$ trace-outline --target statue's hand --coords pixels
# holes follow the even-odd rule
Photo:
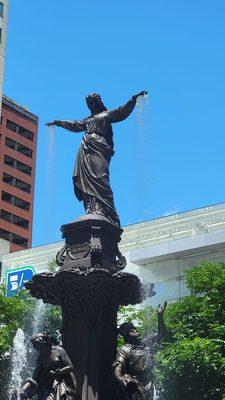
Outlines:
[[[57,372],[53,370],[50,370],[49,373],[50,376],[53,377],[57,375]]]
[[[136,392],[137,391],[138,391],[139,386],[139,382],[135,379],[130,380],[127,384],[126,389],[130,394],[131,392],[131,394]]]
[[[52,370],[49,371],[49,375],[52,377],[58,376],[61,375],[61,370],[59,367],[58,369]]]
[[[124,374],[120,379],[120,381],[123,387],[126,388],[128,383],[129,383],[132,378],[130,376],[126,374]]]
[[[56,377],[57,376],[61,375],[61,369],[59,368],[54,371]]]
[[[163,305],[159,304],[157,308],[157,314],[159,315],[163,315],[163,313],[164,313],[167,306],[167,302],[163,302],[165,303]]]
[[[54,126],[55,125],[55,121],[51,121],[53,122],[49,122],[44,125],[48,126]]]
[[[147,91],[143,91],[133,96],[132,97],[133,100],[136,100],[140,95],[141,97],[146,95],[149,93]]]
[[[148,92],[147,91],[143,91],[139,93],[138,96],[143,96],[148,95]]]
[[[125,374],[121,377],[120,381],[123,387],[127,389],[129,391],[135,390],[136,389],[138,385],[138,381],[134,378],[131,376],[127,374]]]

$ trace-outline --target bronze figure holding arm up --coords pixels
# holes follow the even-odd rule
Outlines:
[[[109,173],[109,167],[111,158],[114,154],[113,132],[111,124],[125,120],[132,112],[135,106],[138,97],[146,95],[147,91],[142,91],[136,95],[132,96],[130,100],[124,105],[114,110],[107,110],[101,99],[100,94],[92,93],[86,97],[86,101],[91,113],[91,115],[81,120],[76,121],[56,120],[45,125],[50,126],[55,125],[73,132],[79,132],[86,131],[80,146],[74,169],[73,180],[75,194],[79,201],[83,201],[84,207],[87,213],[93,213],[102,214],[108,218],[115,225],[120,226],[119,218],[115,208],[113,194],[110,184]]]
[[[113,365],[113,372],[121,390],[122,398],[128,400],[153,400],[154,393],[153,376],[153,365],[155,348],[163,339],[165,337],[166,331],[163,315],[167,305],[166,301],[163,306],[159,305],[157,309],[158,323],[158,329],[157,334],[150,339],[150,343],[145,344],[144,340],[142,341],[140,336],[132,322],[127,322],[121,325],[118,332],[124,337],[125,344],[118,349],[116,359]]]

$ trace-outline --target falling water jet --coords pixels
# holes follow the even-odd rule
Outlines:
[[[136,170],[137,176],[136,178],[137,182],[137,211],[139,218],[139,223],[145,218],[144,211],[145,197],[146,176],[145,172],[146,168],[146,151],[148,142],[148,138],[146,134],[145,119],[146,121],[146,106],[149,102],[148,98],[148,94],[143,95],[145,96],[140,96],[137,98],[136,113],[137,137],[137,172]]]
[[[32,325],[32,336],[34,336],[38,334],[42,330],[44,322],[44,316],[46,307],[46,303],[45,305],[42,300],[37,300],[33,314],[34,314],[34,317]]]
[[[25,337],[23,330],[19,328],[17,331],[13,341],[12,359],[11,364],[12,362],[11,377],[9,386],[8,397],[10,400],[11,398],[13,393],[17,390],[22,387],[23,378],[23,374],[27,363],[27,356],[26,358],[27,351]],[[18,400],[19,400],[19,396],[17,395]]]
[[[10,367],[11,373],[10,382],[8,388],[8,398],[11,399],[13,394],[13,399],[19,399],[17,392],[22,386],[23,381],[25,376],[31,375],[36,361],[36,354],[32,350],[30,346],[30,337],[33,337],[43,330],[44,325],[44,321],[46,306],[42,300],[36,300],[34,309],[32,309],[32,322],[29,326],[25,326],[24,331],[22,329],[18,329],[14,338],[13,343],[13,347],[11,355],[11,363]]]
[[[48,149],[47,166],[47,184],[52,184],[53,166],[54,157],[54,153],[55,131],[54,126],[49,126],[47,127],[49,139]]]
[[[52,164],[51,161],[53,161],[54,149],[54,142],[55,130],[53,124],[52,126],[48,126],[47,128],[49,132],[49,138],[50,136],[49,145],[49,160],[47,161],[50,161],[50,165],[52,168]]]
[[[154,385],[154,395],[153,400],[157,400],[158,398],[157,393]]]
[[[52,228],[54,224],[53,223],[54,219],[52,206],[53,202],[53,188],[54,166],[55,144],[55,130],[54,126],[49,126],[45,128],[48,130],[48,136],[49,140],[48,145],[47,164],[46,183],[46,217],[47,224],[46,229],[47,233],[48,231],[48,236],[51,237],[52,235]]]
[[[31,375],[35,365],[36,359],[36,355],[33,351],[33,350],[30,346],[30,337],[34,337],[35,336],[43,330],[44,326],[44,321],[46,308],[46,304],[44,304],[42,300],[36,300],[34,310],[32,310],[32,315],[33,315],[31,327],[25,331],[27,354],[26,352],[27,360],[26,373],[27,375]]]

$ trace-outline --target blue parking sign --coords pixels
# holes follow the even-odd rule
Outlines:
[[[36,272],[34,268],[30,266],[27,266],[27,267],[15,269],[16,270],[11,270],[7,272],[6,281],[6,296],[8,297],[12,297],[16,295],[19,289],[25,288],[24,287],[24,283],[30,280],[32,277]]]

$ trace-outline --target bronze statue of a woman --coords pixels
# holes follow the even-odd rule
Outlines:
[[[109,172],[109,165],[114,152],[113,133],[111,124],[125,119],[130,115],[134,108],[138,97],[146,95],[147,91],[143,91],[133,97],[123,106],[111,111],[106,109],[99,94],[93,93],[86,97],[86,102],[92,114],[82,120],[74,121],[56,120],[46,124],[48,126],[55,125],[66,129],[73,132],[85,132],[78,154],[75,165],[73,177],[74,188],[75,194],[79,201],[83,201],[84,206],[87,213],[92,213],[103,214],[113,223],[120,226],[119,218],[114,205],[113,193],[110,185]]]
[[[19,388],[15,389],[11,397],[11,400],[29,400],[36,395],[38,400],[77,400],[77,384],[73,369],[73,365],[66,352],[62,347],[57,344],[55,338],[52,338],[49,334],[45,333],[36,335],[32,340],[33,347],[39,352],[36,368],[32,378],[29,378],[21,390],[18,392]]]

